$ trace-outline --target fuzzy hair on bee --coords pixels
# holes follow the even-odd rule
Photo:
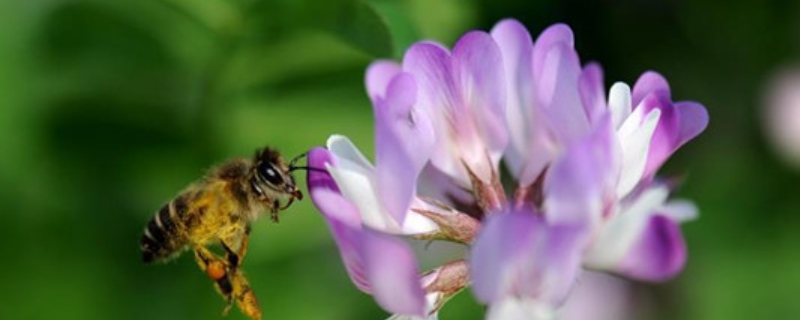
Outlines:
[[[191,184],[173,199],[161,207],[146,226],[140,240],[141,256],[144,263],[162,262],[178,256],[184,249],[193,249],[198,266],[216,283],[217,288],[230,305],[235,300],[243,311],[252,317],[261,313],[246,312],[245,308],[259,310],[257,305],[246,305],[256,303],[251,291],[247,297],[235,297],[234,290],[226,290],[221,284],[229,282],[241,287],[248,282],[238,269],[245,255],[252,223],[268,212],[273,222],[279,222],[279,213],[297,200],[302,200],[303,195],[296,186],[292,171],[307,168],[294,166],[301,155],[288,164],[277,150],[267,147],[260,150],[250,159],[239,158],[230,160],[211,169],[199,180]],[[224,258],[209,250],[208,246],[220,244],[226,253]]]

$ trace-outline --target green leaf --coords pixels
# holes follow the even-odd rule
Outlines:
[[[267,1],[255,3],[247,9],[248,29],[255,33],[253,38],[264,40],[292,36],[297,30],[308,29],[320,30],[333,34],[350,45],[370,55],[377,57],[390,57],[393,52],[393,39],[385,18],[371,5],[360,0],[331,0],[327,1],[311,0],[298,0],[296,1]]]
[[[385,19],[369,4],[356,0],[331,1],[322,6],[317,6],[314,10],[326,9],[317,21],[317,26],[325,30],[332,32],[350,44],[374,56],[381,57],[390,57],[393,52],[393,44],[392,37]]]

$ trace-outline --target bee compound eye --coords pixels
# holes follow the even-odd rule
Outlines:
[[[279,171],[272,163],[264,162],[259,165],[258,172],[262,179],[267,182],[274,185],[279,185],[283,183],[283,180]]]

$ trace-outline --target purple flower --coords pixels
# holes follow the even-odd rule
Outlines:
[[[471,284],[478,300],[489,305],[487,319],[550,319],[568,296],[583,267],[606,271],[642,280],[661,281],[676,275],[685,264],[686,250],[678,224],[697,215],[695,207],[689,202],[668,200],[669,189],[653,175],[675,150],[705,129],[709,118],[702,105],[692,102],[672,102],[666,80],[654,72],[645,73],[631,89],[624,83],[614,83],[606,96],[602,69],[594,62],[581,67],[570,28],[560,23],[545,30],[535,41],[518,21],[504,20],[487,33],[475,30],[462,37],[451,51],[436,43],[422,42],[410,46],[401,63],[381,60],[370,65],[366,75],[366,88],[374,106],[376,154],[373,166],[346,137],[333,135],[325,148],[312,149],[308,164],[315,169],[308,175],[311,198],[327,220],[351,279],[359,289],[374,296],[377,302],[397,319],[435,318],[440,307],[451,297]],[[417,254],[408,243],[410,239],[453,242],[468,248],[469,255],[455,256],[422,274]],[[506,164],[515,182],[509,193],[500,181],[500,160]]]

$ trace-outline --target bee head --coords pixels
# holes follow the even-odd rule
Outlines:
[[[267,147],[257,152],[254,159],[253,176],[251,183],[254,190],[261,199],[268,200],[272,202],[288,197],[290,202],[295,199],[302,200],[302,194],[295,184],[294,178],[291,174],[291,166],[287,164],[276,150]]]

